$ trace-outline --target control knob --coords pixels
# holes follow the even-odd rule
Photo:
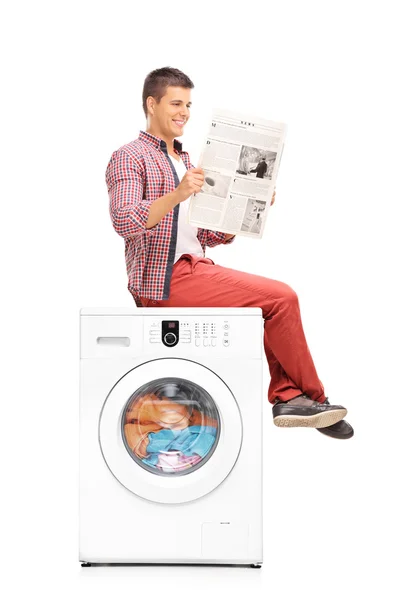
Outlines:
[[[164,336],[164,340],[167,345],[172,345],[176,342],[177,338],[175,334],[171,332],[169,332]]]

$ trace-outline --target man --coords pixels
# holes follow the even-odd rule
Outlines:
[[[237,171],[241,173],[242,173],[247,175],[249,172],[249,158],[246,151],[245,150],[243,157],[242,156],[241,169]],[[271,204],[273,203],[272,201]]]
[[[255,169],[250,170],[251,173],[257,173],[256,177],[259,178],[264,178],[265,173],[267,172],[268,166],[264,157],[263,157],[255,168]]]
[[[341,405],[330,405],[316,371],[303,331],[297,295],[293,289],[282,282],[220,266],[205,256],[205,248],[233,242],[236,236],[191,226],[186,220],[190,195],[200,191],[204,183],[204,171],[192,165],[188,154],[176,138],[183,135],[184,128],[190,117],[192,80],[178,69],[166,67],[149,72],[144,82],[142,103],[147,122],[146,131],[141,130],[137,139],[123,146],[113,153],[106,170],[106,179],[110,200],[110,214],[114,228],[125,241],[125,253],[129,290],[138,306],[186,307],[195,306],[221,307],[250,306],[262,307],[264,319],[264,347],[271,375],[268,398],[273,407],[274,423],[278,426],[314,427],[329,436],[344,439],[353,436],[353,429],[343,418],[348,411]]]

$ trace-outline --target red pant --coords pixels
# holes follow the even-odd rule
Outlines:
[[[268,395],[269,402],[274,403],[276,399],[287,401],[298,395],[305,393],[315,400],[322,402],[326,399],[322,383],[319,379],[306,341],[302,325],[297,293],[288,285],[279,281],[216,265],[211,259],[199,257],[185,253],[173,266],[169,300],[156,301],[141,298],[142,306],[179,307],[261,307],[264,319],[264,346],[271,377]]]

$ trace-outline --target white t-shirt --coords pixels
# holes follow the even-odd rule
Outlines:
[[[190,197],[188,199],[180,203],[178,223],[177,238],[176,250],[175,254],[174,263],[175,264],[182,254],[188,253],[203,257],[204,253],[201,245],[197,237],[198,228],[187,223],[187,219]],[[181,158],[178,159],[171,155],[169,155],[174,166],[180,182],[186,173],[186,167]]]

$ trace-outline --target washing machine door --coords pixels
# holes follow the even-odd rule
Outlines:
[[[191,501],[210,493],[226,479],[237,461],[242,443],[242,423],[239,408],[232,392],[218,375],[205,366],[190,360],[175,358],[163,358],[146,362],[131,370],[117,382],[104,402],[99,421],[99,441],[104,458],[111,472],[122,485],[142,498],[161,503],[182,503]]]

